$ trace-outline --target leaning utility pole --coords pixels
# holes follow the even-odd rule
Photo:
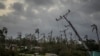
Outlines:
[[[63,19],[67,20],[65,21],[68,22],[70,26],[73,30],[77,36],[79,40],[79,42],[80,40],[87,51],[90,56],[91,53],[86,45],[83,41],[82,39],[75,28],[72,24],[66,17],[70,12],[70,10],[68,10],[68,12],[64,15],[59,17],[61,18],[55,20],[58,21],[62,19]]]

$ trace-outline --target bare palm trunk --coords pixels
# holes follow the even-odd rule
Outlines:
[[[39,40],[39,32],[38,34],[38,42]]]
[[[100,51],[100,43],[99,39],[98,28],[96,24],[94,24],[90,26],[93,27],[92,31],[95,29],[97,37],[97,38],[99,49]]]
[[[68,40],[66,34],[65,30],[64,32],[65,40],[67,41]],[[67,43],[68,45],[68,42]]]
[[[98,31],[96,31],[98,43],[99,47],[99,51],[100,49],[100,43],[99,38]]]

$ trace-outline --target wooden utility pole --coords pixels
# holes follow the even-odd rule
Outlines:
[[[55,20],[58,21],[62,19],[63,19],[67,20],[65,21],[68,22],[68,23],[73,30],[77,36],[79,40],[79,42],[80,40],[87,51],[90,56],[91,54],[91,53],[86,45],[83,41],[82,39],[75,28],[72,24],[66,17],[66,15],[67,17],[70,12],[70,10],[68,10],[68,12],[64,15],[59,17],[61,18]]]

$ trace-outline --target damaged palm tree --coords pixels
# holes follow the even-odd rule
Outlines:
[[[2,27],[4,28],[0,30],[0,34],[1,42],[4,46],[5,44],[5,39],[7,35],[7,28],[6,27]]]
[[[5,51],[5,39],[7,35],[8,30],[7,29],[6,27],[2,27],[4,28],[0,29],[0,56],[4,56],[5,54],[4,55]]]
[[[47,34],[51,34],[49,36],[49,41],[51,42],[53,38],[52,35],[53,31],[52,30]]]
[[[21,47],[22,41],[21,42],[22,38],[22,33],[20,32],[18,32],[18,38],[17,36],[18,40],[18,44],[20,48]],[[12,46],[12,45],[11,44],[11,46]]]
[[[70,38],[70,42],[73,46],[74,42],[72,38],[72,32],[69,32]]]
[[[43,39],[44,43],[46,42],[45,37],[45,33],[40,34],[43,35]]]
[[[70,12],[70,10],[68,10],[68,12],[64,15],[59,17],[61,18],[55,20],[58,21],[62,19],[63,19],[67,20],[65,21],[68,22],[68,23],[73,30],[77,36],[79,40],[80,41],[81,41],[83,46],[84,46],[90,56],[91,53],[86,45],[83,41],[81,37],[78,33],[77,31],[70,21],[66,18]]]
[[[37,32],[38,36],[38,39],[36,40],[39,40],[39,35],[40,31],[39,33],[39,29],[38,27],[35,31],[36,34]]]
[[[94,30],[96,31],[97,39],[99,46],[99,51],[100,49],[100,43],[99,39],[98,28],[96,24],[92,24],[94,25],[91,25],[92,29],[92,33]]]
[[[64,33],[66,43],[68,44],[68,39],[67,38],[66,31],[69,29],[65,29],[59,32],[63,32],[63,35]]]

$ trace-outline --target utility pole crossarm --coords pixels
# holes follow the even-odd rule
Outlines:
[[[64,18],[61,16],[59,16],[61,17],[57,19],[56,17],[56,21],[58,21]]]

